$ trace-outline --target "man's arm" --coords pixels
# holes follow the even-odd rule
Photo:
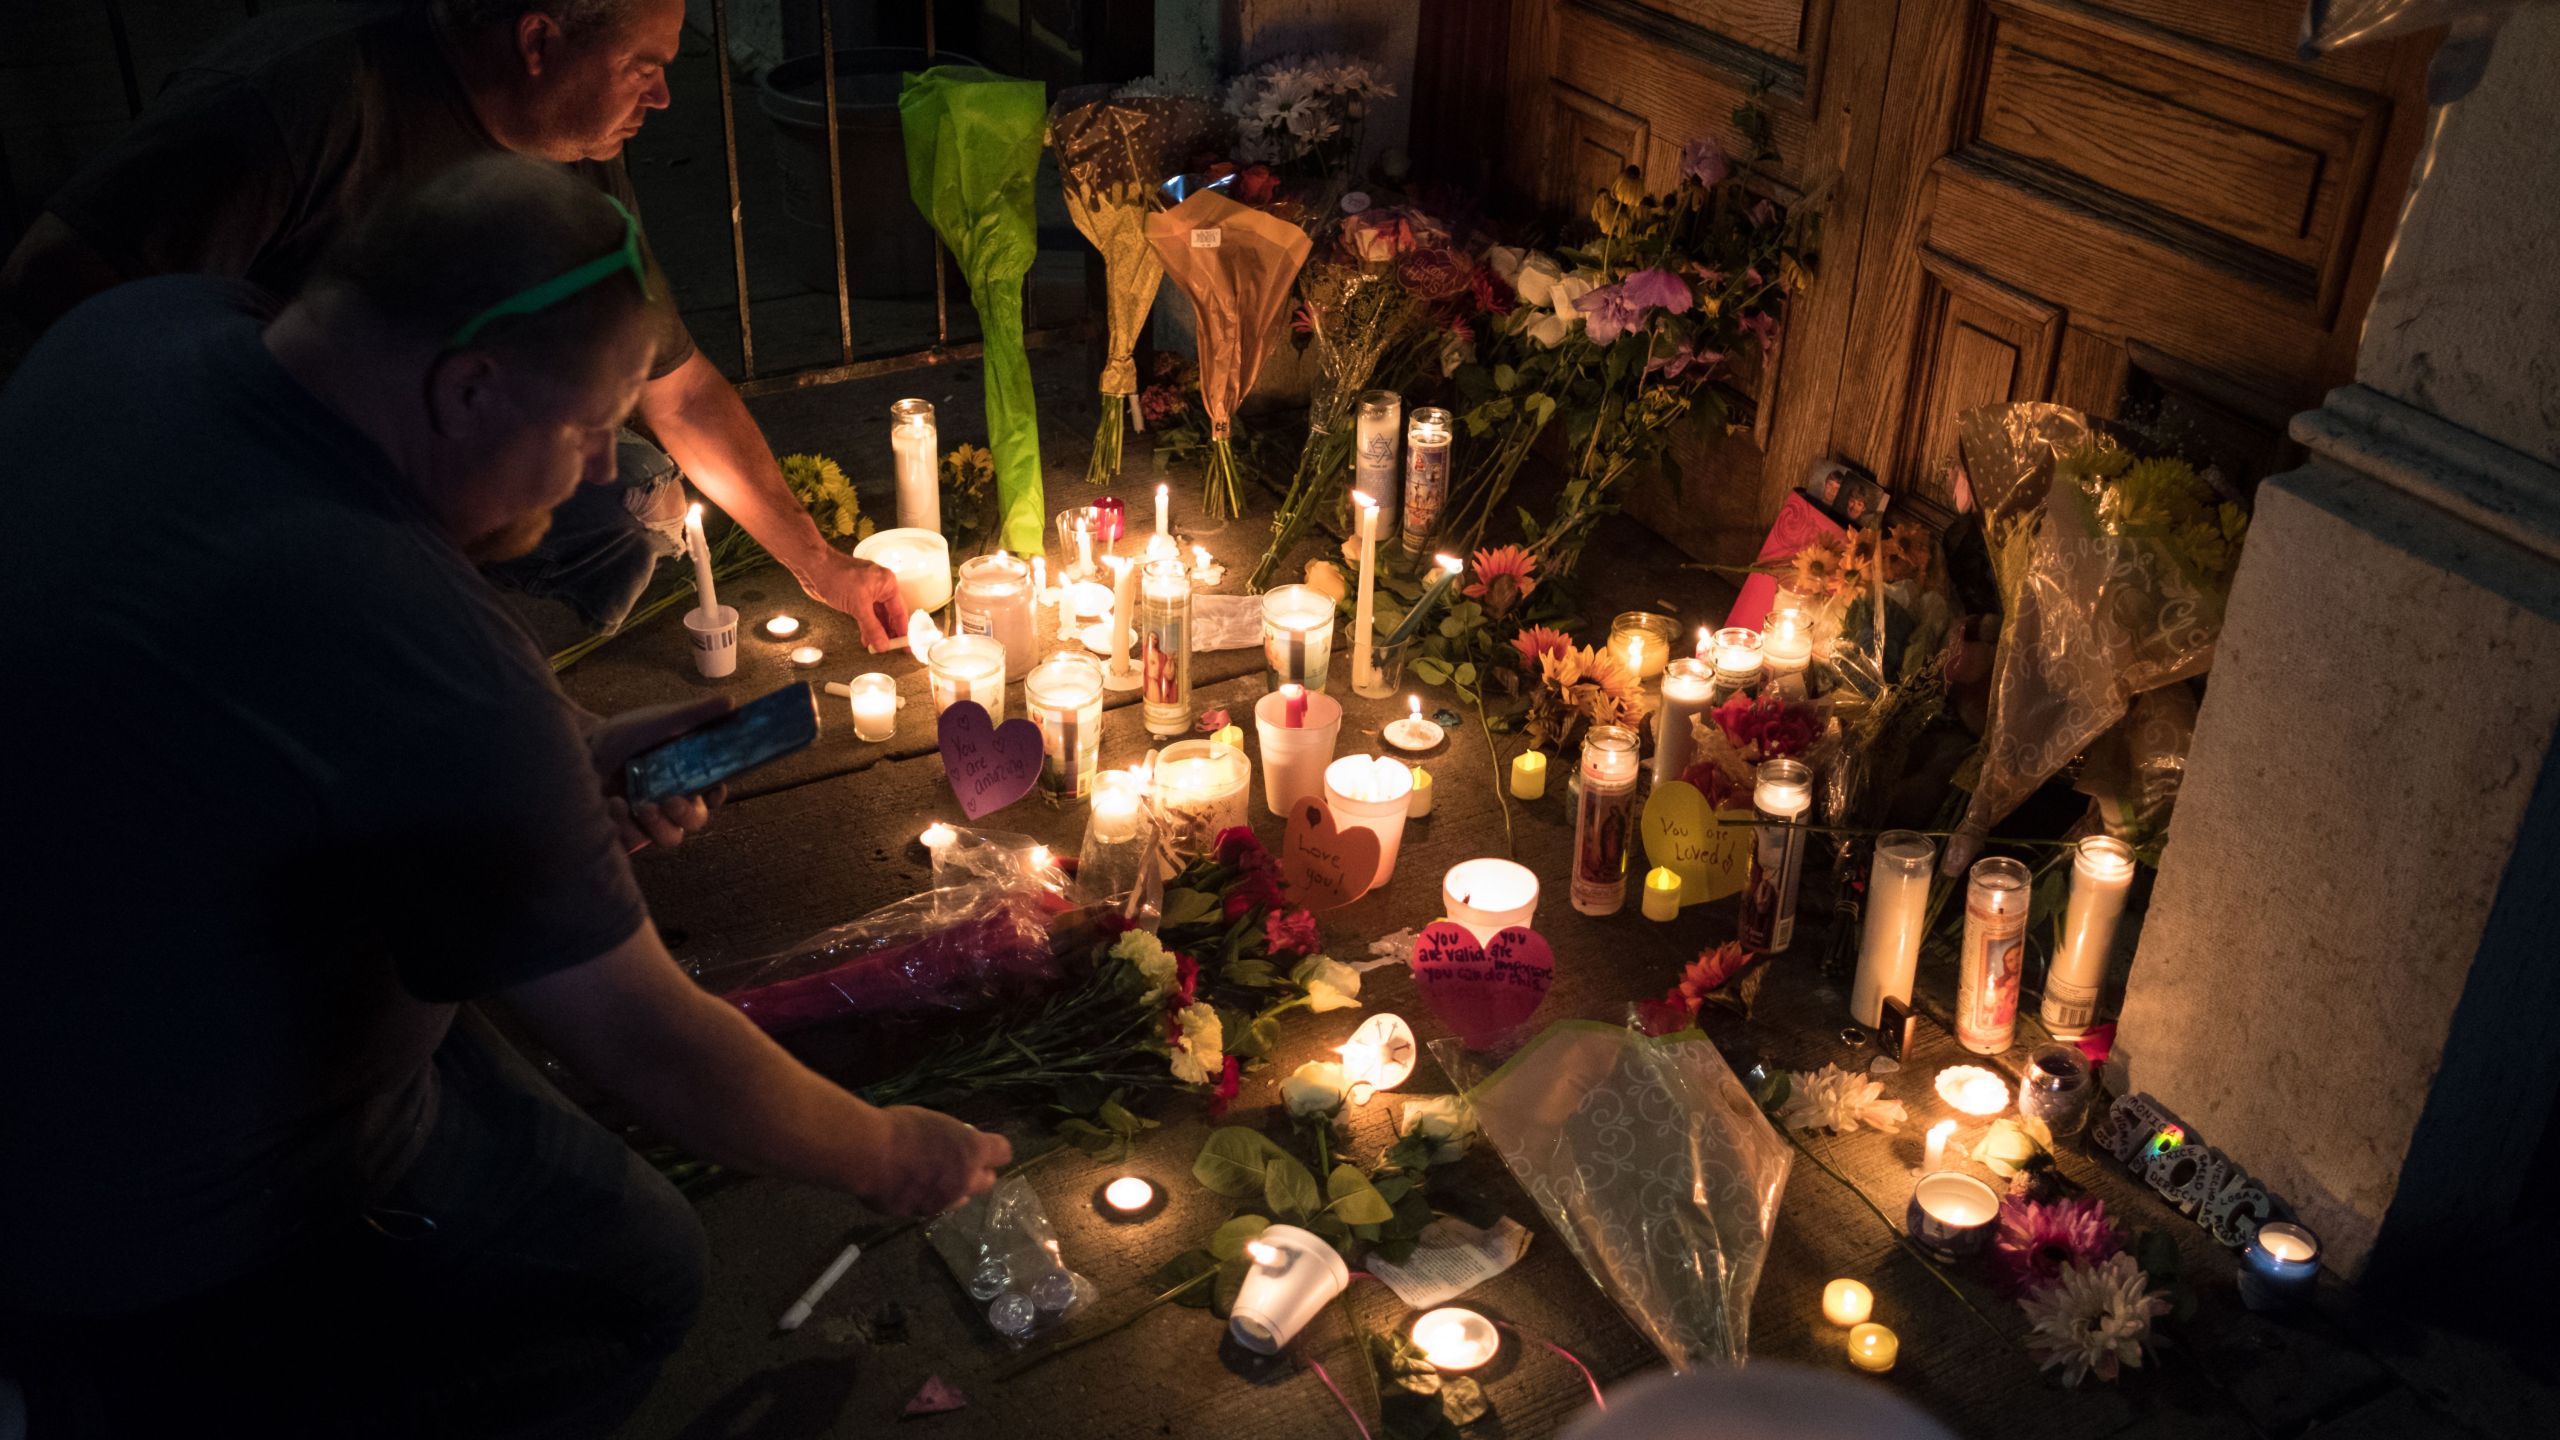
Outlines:
[[[501,992],[543,1045],[688,1149],[719,1164],[838,1188],[889,1214],[930,1216],[988,1189],[1011,1158],[1010,1144],[937,1113],[912,1107],[874,1108],[804,1067],[734,1008],[700,990],[675,964],[647,923],[607,954]]]
[[[34,333],[40,333],[79,303],[125,279],[108,259],[49,210],[39,215],[0,268],[0,306]]]
[[[868,647],[876,652],[903,640],[907,620],[892,573],[837,551],[821,536],[802,505],[792,495],[766,440],[734,388],[698,350],[674,371],[648,383],[639,410],[669,453],[704,493],[788,569],[812,597],[857,619]]]

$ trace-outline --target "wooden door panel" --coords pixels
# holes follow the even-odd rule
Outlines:
[[[1924,418],[1907,431],[1895,471],[1923,491],[1944,498],[1933,481],[1953,447],[1955,417],[1977,405],[2043,398],[2047,393],[2065,317],[2060,307],[2003,283],[1926,246],[1921,255],[1925,284],[1919,339],[1921,351],[1911,366],[1915,414]]]
[[[1550,81],[1549,148],[1533,191],[1545,207],[1576,210],[1587,203],[1593,192],[1611,183],[1629,164],[1643,168],[1649,151],[1650,123],[1643,117],[1620,108],[1559,78]]]
[[[2251,3],[2247,0],[2089,0],[2085,3],[2056,3],[2044,0],[2037,7],[2055,12],[2115,18],[2154,29],[2164,35],[2197,42],[2309,72],[2346,85],[2377,91],[2389,89],[2395,56],[2389,46],[2353,46],[2306,65],[2297,54],[2304,5]]]

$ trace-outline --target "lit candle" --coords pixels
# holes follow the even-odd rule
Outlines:
[[[1326,689],[1335,613],[1335,600],[1308,585],[1282,585],[1265,594],[1261,602],[1262,632],[1266,663],[1266,685],[1277,688],[1293,682],[1318,691]]]
[[[1969,876],[1959,970],[1955,1033],[1961,1046],[1979,1055],[1998,1055],[2009,1049],[2014,1038],[2017,1005],[2026,950],[2025,934],[2031,897],[2029,872],[2022,863],[2006,857],[1989,857],[1974,863]]]
[[[1027,868],[1036,874],[1050,868],[1052,861],[1051,853],[1045,844],[1033,844],[1024,854]]]
[[[1853,1327],[1848,1338],[1847,1353],[1852,1364],[1864,1372],[1881,1374],[1893,1370],[1898,1354],[1898,1338],[1893,1331],[1880,1323],[1866,1322]]]
[[[1447,499],[1455,421],[1448,410],[1435,407],[1417,407],[1407,424],[1402,545],[1408,556],[1420,556],[1429,545]]]
[[[1034,598],[1039,601],[1045,601],[1049,594],[1046,568],[1045,555],[1031,557]]]
[[[858,676],[850,683],[849,694],[857,739],[868,743],[889,740],[894,732],[898,699],[895,680],[883,672],[869,672]]]
[[[1656,866],[1646,873],[1640,910],[1646,919],[1661,922],[1676,919],[1679,911],[1682,883],[1679,875],[1668,867]]]
[[[1053,803],[1083,798],[1090,790],[1098,767],[1103,701],[1101,666],[1088,655],[1062,651],[1050,656],[1024,676],[1024,707],[1040,727],[1043,744],[1042,791]]]
[[[1415,1321],[1409,1335],[1428,1363],[1442,1372],[1462,1372],[1477,1369],[1492,1360],[1499,1351],[1499,1331],[1489,1319],[1473,1311],[1459,1307],[1442,1307],[1426,1312]]]
[[[1117,496],[1105,495],[1095,500],[1092,506],[1096,527],[1107,552],[1121,538],[1125,530],[1125,505]]]
[[[1095,569],[1092,548],[1093,526],[1089,518],[1079,517],[1075,528],[1078,557],[1076,574],[1080,577],[1091,574]]]
[[[1266,802],[1273,815],[1285,817],[1306,801],[1321,796],[1324,770],[1332,762],[1343,716],[1341,704],[1330,696],[1309,692],[1305,687],[1284,685],[1279,691],[1259,698],[1254,708]]]
[[[804,669],[813,668],[823,662],[825,653],[822,648],[814,645],[803,645],[794,648],[788,652],[787,658],[794,667]]]
[[[1159,812],[1168,831],[1166,845],[1182,863],[1209,853],[1220,833],[1246,825],[1251,769],[1240,750],[1211,739],[1189,739],[1165,747],[1156,765],[1154,783]]]
[[[1873,1293],[1869,1286],[1855,1279],[1839,1278],[1828,1282],[1822,1296],[1822,1312],[1828,1322],[1837,1326],[1853,1327],[1868,1321],[1873,1313]]]
[[[1244,1246],[1249,1263],[1231,1309],[1230,1333],[1242,1347],[1260,1354],[1276,1354],[1349,1283],[1349,1268],[1329,1242],[1296,1226],[1271,1225]]]
[[[1430,771],[1420,766],[1413,766],[1412,801],[1408,812],[1410,818],[1420,818],[1430,814],[1434,803],[1434,782]]]
[[[2286,1221],[2261,1224],[2244,1252],[2239,1284],[2244,1303],[2253,1311],[2277,1309],[2306,1300],[2316,1288],[2319,1248],[2316,1236],[2304,1226]]]
[[[797,635],[802,628],[802,622],[796,617],[786,614],[778,614],[766,620],[762,628],[767,637],[776,640],[788,639]]]
[[[1169,484],[1159,482],[1155,494],[1155,539],[1170,541],[1169,514]]]
[[[1106,687],[1116,690],[1132,690],[1140,687],[1142,678],[1130,657],[1137,593],[1137,567],[1127,558],[1114,556],[1108,559],[1114,575],[1113,605],[1105,671]]]
[[[1411,1078],[1419,1046],[1409,1023],[1393,1013],[1381,1013],[1366,1020],[1343,1045],[1335,1047],[1356,1103],[1365,1104],[1373,1091],[1393,1091]]]
[[[1364,692],[1375,684],[1371,674],[1371,655],[1374,630],[1374,576],[1378,523],[1377,504],[1364,493],[1354,491],[1351,497],[1356,507],[1359,544],[1359,563],[1352,648],[1352,681],[1355,692]]]
[[[931,648],[944,636],[928,611],[911,612],[907,628],[907,645],[912,657],[920,663],[929,663]]]
[[[1812,773],[1804,763],[1790,758],[1762,761],[1755,773],[1753,851],[1737,924],[1739,939],[1746,948],[1761,953],[1781,953],[1791,946],[1803,851],[1803,832],[1797,828],[1812,805]]]
[[[1609,915],[1623,908],[1630,833],[1639,774],[1637,731],[1621,726],[1593,726],[1584,737],[1580,766],[1570,896],[1575,910],[1588,915]]]
[[[1334,760],[1326,769],[1324,779],[1326,797],[1338,827],[1368,829],[1377,836],[1380,856],[1374,886],[1384,886],[1392,879],[1413,789],[1413,772],[1405,763],[1390,758],[1353,755]]]
[[[1496,858],[1469,859],[1451,868],[1443,879],[1443,906],[1448,918],[1473,934],[1480,946],[1504,928],[1531,926],[1540,896],[1540,882],[1533,871],[1512,861]]]
[[[1382,738],[1397,748],[1409,751],[1424,751],[1438,746],[1445,738],[1445,731],[1438,723],[1424,719],[1421,714],[1421,702],[1418,696],[1409,696],[1409,717],[1391,723],[1382,729]]]
[[[703,507],[699,502],[689,505],[685,521],[687,544],[695,565],[697,592],[697,609],[707,623],[715,621],[719,609],[710,550],[705,533],[703,519]]]
[[[1135,836],[1141,800],[1142,781],[1132,773],[1123,771],[1100,776],[1092,802],[1091,827],[1097,837],[1107,841],[1125,841]]]
[[[1668,665],[1662,681],[1652,778],[1655,787],[1681,778],[1690,763],[1694,747],[1691,718],[1709,711],[1714,702],[1713,669],[1704,661],[1684,658]]]
[[[1150,734],[1167,737],[1185,734],[1193,728],[1190,671],[1191,629],[1191,586],[1189,574],[1178,561],[1157,560],[1146,563],[1140,584],[1139,635],[1144,724]]]
[[[1205,587],[1214,586],[1222,581],[1225,568],[1216,562],[1207,547],[1194,543],[1192,573],[1195,584]]]
[[[919,837],[922,844],[938,858],[942,850],[956,839],[956,830],[947,823],[937,821],[929,825]]]
[[[1436,611],[1463,573],[1464,563],[1459,557],[1443,554],[1435,557],[1435,573],[1430,584],[1383,643],[1390,648],[1403,645],[1412,639],[1426,620]]]
[[[1007,672],[1003,647],[990,636],[957,634],[934,641],[928,655],[928,681],[937,715],[963,701],[973,701],[985,709],[991,721],[1000,724],[1004,717]]]
[[[1887,830],[1877,839],[1871,868],[1859,959],[1850,994],[1850,1014],[1857,1023],[1872,1029],[1882,1025],[1884,1003],[1890,1000],[1907,1006],[1911,1002],[1918,953],[1928,912],[1929,891],[1936,858],[1935,842],[1911,830]]]
[[[1125,1175],[1114,1179],[1105,1186],[1103,1193],[1104,1203],[1110,1212],[1123,1217],[1133,1216],[1149,1208],[1156,1201],[1157,1189],[1150,1181],[1132,1175]]]
[[[1771,615],[1763,632],[1761,654],[1767,674],[1765,693],[1801,699],[1806,693],[1805,673],[1810,664],[1813,642],[1809,621],[1801,611],[1787,608]]]
[[[1714,692],[1710,697],[1710,706],[1718,705],[1757,684],[1763,669],[1762,638],[1760,631],[1742,627],[1727,627],[1714,632],[1707,651],[1713,672]]]
[[[896,473],[896,508],[899,527],[940,533],[938,470],[939,462],[935,410],[927,400],[913,398],[896,401],[891,408],[893,454]]]
[[[1152,868],[1153,841],[1142,821],[1146,778],[1141,771],[1135,769],[1100,773],[1094,784],[1089,821],[1079,852],[1075,884],[1077,895],[1108,904],[1135,890]]]
[[[1922,1172],[1933,1172],[1945,1168],[1945,1160],[1948,1144],[1957,1127],[1957,1122],[1949,1118],[1933,1124],[1927,1132]]]
[[[1032,568],[1004,550],[971,559],[960,566],[954,612],[955,629],[960,633],[992,636],[1003,646],[1009,673],[1025,674],[1035,662],[1037,627]]]
[[[1213,732],[1210,738],[1215,743],[1227,746],[1240,752],[1242,751],[1243,732],[1241,726],[1231,723]]]
[[[1606,646],[1639,680],[1648,680],[1662,673],[1669,661],[1673,644],[1679,632],[1677,622],[1672,617],[1651,612],[1625,612],[1613,619]]]
[[[1543,752],[1533,749],[1516,756],[1510,766],[1509,785],[1512,797],[1523,800],[1536,800],[1543,797],[1546,788],[1547,758]]]
[[[1935,1088],[1941,1099],[1960,1112],[1971,1116],[1986,1117],[1999,1114],[2007,1108],[2010,1096],[2009,1087],[1996,1073],[1979,1066],[1963,1065],[1941,1069],[1935,1081]]]
[[[1281,685],[1283,726],[1292,729],[1304,727],[1307,708],[1307,690],[1305,686],[1292,683]]]
[[[901,605],[909,611],[936,611],[949,601],[953,590],[948,541],[934,531],[917,528],[879,530],[855,545],[854,557],[884,566],[897,577]]]
[[[2122,840],[2092,835],[2076,845],[2062,937],[2046,974],[2040,1015],[2048,1031],[2062,1039],[2078,1038],[2095,1021],[2100,989],[2135,872],[2133,852]]]
[[[1921,1176],[1906,1211],[1906,1227],[1912,1239],[1941,1259],[1957,1259],[1979,1252],[1989,1240],[1999,1214],[1999,1198],[1988,1184],[1960,1171],[1941,1169]]]

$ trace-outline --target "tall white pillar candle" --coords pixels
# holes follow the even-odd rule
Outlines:
[[[1911,830],[1888,830],[1878,837],[1870,875],[1861,948],[1850,997],[1851,1018],[1872,1029],[1882,1024],[1883,1004],[1888,999],[1907,1005],[1911,1001],[1918,953],[1927,917],[1930,883],[1936,856],[1935,842]]]
[[[1142,677],[1130,657],[1137,598],[1138,566],[1126,557],[1111,556],[1107,559],[1114,573],[1113,601],[1108,649],[1105,659],[1105,682],[1107,688],[1118,691],[1139,689]]]
[[[1714,695],[1714,672],[1708,661],[1681,658],[1667,666],[1662,683],[1652,780],[1656,786],[1680,779],[1690,762],[1694,749],[1691,719],[1711,708]]]
[[[1358,515],[1359,559],[1352,655],[1352,681],[1355,691],[1376,685],[1371,673],[1371,654],[1374,631],[1375,560],[1378,531],[1378,506],[1366,493],[1354,491],[1352,497]]]
[[[685,523],[687,542],[696,570],[698,610],[707,618],[716,616],[719,608],[710,552],[704,529],[702,504],[694,503],[688,509]]]
[[[2090,836],[2077,844],[2062,937],[2047,973],[2040,1013],[2048,1031],[2061,1039],[2077,1038],[2095,1022],[2099,995],[2117,929],[2135,873],[2134,853],[2124,842],[2107,836]]]
[[[1156,487],[1155,502],[1155,537],[1170,541],[1169,514],[1169,484],[1161,483]]]
[[[891,411],[898,527],[940,532],[938,435],[934,407],[923,399],[910,398],[894,402]]]

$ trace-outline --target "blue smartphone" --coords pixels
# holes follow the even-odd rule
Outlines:
[[[815,742],[821,726],[815,694],[807,683],[794,683],[751,702],[704,726],[631,757],[625,764],[625,799],[635,808],[684,795],[699,794],[727,780]]]

